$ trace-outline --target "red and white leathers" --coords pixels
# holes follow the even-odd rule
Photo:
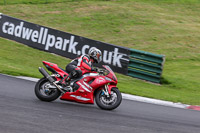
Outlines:
[[[78,62],[77,67],[79,67],[82,72],[82,74],[84,74],[92,71],[92,62],[89,56],[87,55],[82,55],[82,56],[78,58]]]
[[[92,71],[93,71],[92,64],[93,61],[92,60],[89,55],[83,55],[71,61],[71,63],[70,63],[66,66],[66,70],[69,74],[69,78],[71,79],[72,78],[77,78],[82,76],[83,74],[88,73]]]

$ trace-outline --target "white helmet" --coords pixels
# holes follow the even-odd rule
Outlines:
[[[94,47],[90,48],[90,49],[88,53],[89,56],[93,59],[94,59],[95,62],[98,63],[102,60],[101,59],[102,54],[100,50]]]

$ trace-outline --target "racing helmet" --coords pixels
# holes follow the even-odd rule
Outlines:
[[[91,56],[89,57],[93,59],[95,63],[99,63],[101,60],[101,58],[102,54],[100,50],[94,47],[92,47],[92,49],[91,47],[88,53],[88,55]]]

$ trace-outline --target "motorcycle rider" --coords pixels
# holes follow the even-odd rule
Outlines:
[[[97,71],[97,68],[94,68],[92,64],[94,63],[98,63],[102,60],[101,59],[102,54],[100,50],[94,47],[93,47],[89,50],[88,54],[83,55],[73,60],[66,66],[66,71],[70,74],[64,78],[65,84],[67,87],[70,83],[71,79],[75,79],[81,77],[83,74],[88,73],[92,71]]]

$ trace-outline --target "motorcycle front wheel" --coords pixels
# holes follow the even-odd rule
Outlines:
[[[37,97],[39,99],[43,101],[48,101],[48,102],[56,100],[61,94],[61,93],[54,85],[50,84],[50,82],[45,78],[40,79],[36,84],[35,87],[35,94]]]
[[[100,89],[97,91],[95,98],[96,103],[101,109],[108,110],[112,110],[116,108],[121,104],[122,98],[120,91],[119,92],[118,88],[114,87],[111,89],[111,93],[109,97],[106,96],[104,92]]]

